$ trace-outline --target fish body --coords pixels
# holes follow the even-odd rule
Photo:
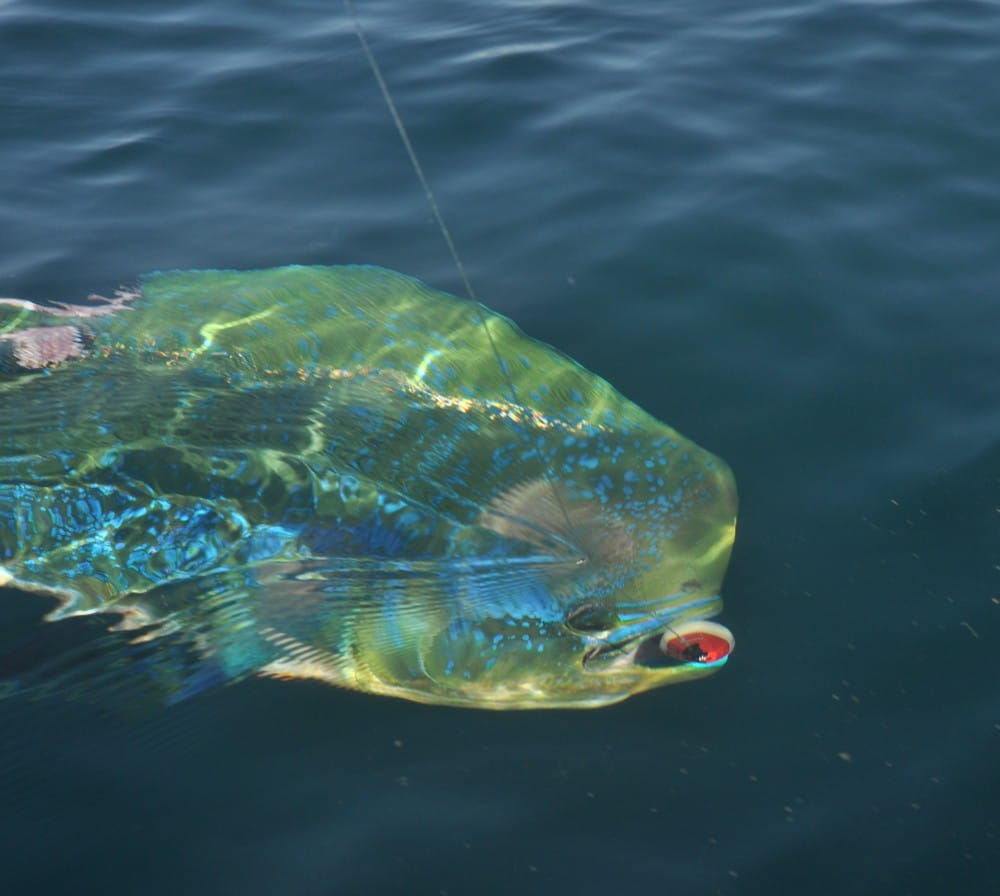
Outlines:
[[[252,674],[319,679],[350,688],[435,703],[493,708],[575,707],[607,704],[655,686],[707,674],[728,656],[657,647],[688,625],[715,615],[735,531],[736,493],[729,467],[617,393],[609,384],[478,304],[433,290],[412,278],[377,267],[287,267],[266,270],[161,272],[142,278],[140,289],[92,306],[43,307],[12,299],[0,304],[0,583],[54,597],[50,622],[97,613],[113,617],[116,649],[156,677],[167,700]],[[65,661],[51,677],[62,688],[73,671]]]

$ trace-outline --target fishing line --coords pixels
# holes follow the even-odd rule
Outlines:
[[[408,134],[376,59],[369,45],[364,31],[354,8],[352,0],[344,0],[344,5],[353,22],[355,32],[388,109],[430,206],[434,217],[446,243],[470,299],[480,304],[465,269],[453,240]],[[491,335],[486,327],[492,348],[497,351]],[[513,394],[516,391],[508,376],[508,383]],[[485,327],[485,321],[480,310],[480,316]]]
[[[371,49],[352,0],[344,0],[344,7],[352,21],[354,30],[399,135],[459,274],[467,295],[472,302],[507,386],[512,404],[522,406],[508,365],[501,355],[488,325],[484,307],[475,292],[418,157],[374,54]],[[574,526],[564,502],[554,484],[543,450],[543,441],[540,434],[536,448],[543,465],[543,476],[573,538],[573,546],[588,562],[590,558]],[[530,520],[519,521],[531,525]]]

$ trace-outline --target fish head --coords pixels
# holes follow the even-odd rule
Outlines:
[[[410,612],[395,610],[387,623],[384,604],[358,639],[362,688],[429,703],[500,709],[593,707],[617,702],[639,692],[710,674],[726,663],[735,641],[728,628],[708,620],[721,610],[720,588],[735,535],[736,495],[732,477],[727,465],[692,444],[657,468],[662,446],[653,443],[633,452],[638,464],[602,463],[556,482],[550,473],[503,490],[479,513],[476,529],[494,539],[488,551],[481,543],[454,560],[445,583],[428,588],[416,583],[407,596]]]

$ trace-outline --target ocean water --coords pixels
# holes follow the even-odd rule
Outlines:
[[[358,12],[482,301],[570,355],[733,466],[742,497],[738,537],[723,595],[738,649],[720,674],[593,712],[489,713],[427,707],[305,684],[246,681],[148,717],[124,718],[81,704],[0,702],[0,892],[320,894],[615,893],[994,894],[1000,889],[1000,89],[1000,4],[983,0],[848,2],[357,0]],[[317,0],[165,2],[5,0],[0,11],[0,295],[73,301],[157,269],[363,262],[385,265],[457,293],[462,286],[341,5]],[[0,591],[0,633],[40,624],[32,597]]]

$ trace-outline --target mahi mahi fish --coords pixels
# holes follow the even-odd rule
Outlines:
[[[45,627],[99,615],[104,642],[41,662],[60,689],[68,691],[100,678],[146,677],[169,703],[214,685],[255,675],[314,680],[428,703],[490,708],[590,707],[613,703],[641,691],[711,673],[725,662],[734,642],[727,628],[707,620],[721,611],[720,588],[735,534],[736,490],[728,465],[658,421],[560,352],[525,335],[507,318],[383,268],[289,266],[262,271],[158,271],[109,299],[47,306],[13,298],[0,301],[0,586],[50,597]],[[7,660],[12,685],[45,677]]]

